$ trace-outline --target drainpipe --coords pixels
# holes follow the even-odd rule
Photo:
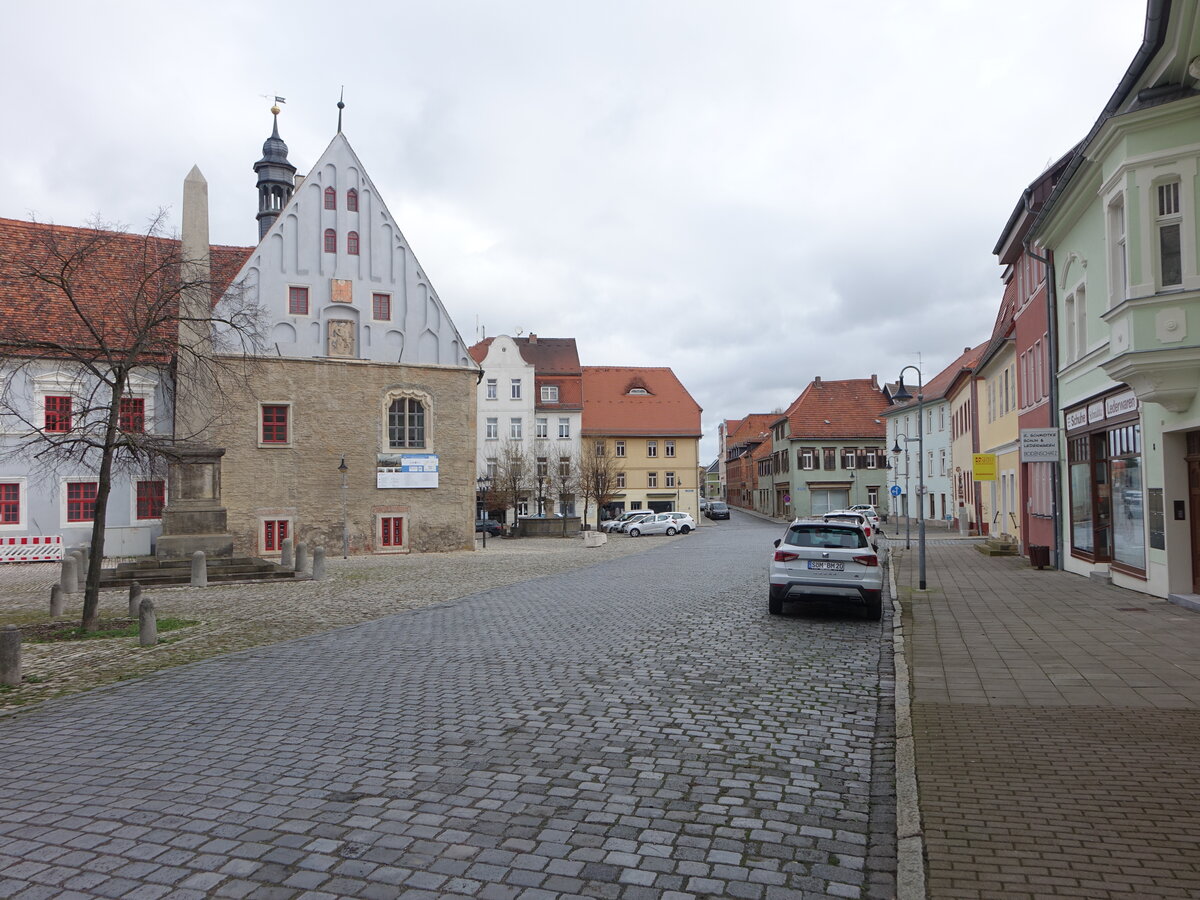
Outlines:
[[[1048,364],[1053,364],[1053,375],[1049,379],[1048,400],[1051,420],[1055,428],[1059,427],[1058,371],[1059,365],[1058,354],[1057,300],[1055,278],[1055,270],[1052,251],[1047,250],[1047,257],[1035,253],[1026,242],[1023,249],[1034,259],[1044,264],[1047,270]],[[1060,477],[1065,460],[1060,459],[1059,464],[1051,470],[1052,482],[1051,499],[1055,546],[1055,568],[1063,569],[1063,548],[1060,497],[1061,481]],[[1059,444],[1065,447],[1065,440]]]

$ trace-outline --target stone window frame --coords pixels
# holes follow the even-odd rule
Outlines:
[[[167,486],[165,478],[152,478],[137,478],[132,481],[130,494],[131,502],[131,522],[135,524],[161,522],[162,517],[161,513],[157,516],[142,517],[139,513],[139,488],[141,484],[155,483],[162,486],[163,508],[165,508],[167,497]]]
[[[392,321],[392,294],[385,292],[372,292],[372,321]]]
[[[294,510],[271,510],[258,513],[256,517],[256,535],[255,544],[261,557],[278,557],[282,555],[282,541],[291,538],[294,546],[296,535],[296,514]],[[278,540],[279,549],[268,550],[266,546],[266,522],[287,522],[287,536]]]
[[[570,439],[571,435],[570,430],[570,417],[558,417],[558,439]]]
[[[485,400],[492,401],[498,400],[498,379],[494,378],[488,378],[486,383]]]
[[[257,447],[265,449],[288,449],[294,446],[295,425],[292,407],[292,401],[281,400],[277,401],[271,400],[259,401],[256,426],[257,432]],[[287,441],[281,442],[264,440],[263,421],[264,408],[269,406],[274,407],[284,407],[287,411],[286,425],[287,429]]]
[[[548,439],[548,417],[535,417],[535,439],[539,440]]]
[[[494,441],[498,440],[498,429],[499,431],[498,417],[487,417],[485,420],[485,440]]]
[[[615,474],[615,487],[620,490],[624,490],[626,486],[626,473],[622,471]]]
[[[309,285],[288,284],[287,305],[288,315],[298,317],[311,317],[312,313],[311,292]],[[302,297],[303,301],[303,311],[297,311],[297,301]]]
[[[29,518],[27,486],[27,476],[0,476],[0,484],[9,485],[16,485],[17,489],[18,518],[16,522],[0,522],[0,532],[22,530],[26,528]]]
[[[63,527],[90,527],[93,519],[68,519],[69,506],[68,495],[69,485],[74,484],[89,483],[94,485],[98,488],[99,478],[94,476],[68,476],[61,479],[59,495],[59,521]]]
[[[426,391],[414,387],[395,386],[385,391],[382,398],[380,413],[381,431],[379,444],[381,453],[393,454],[404,453],[432,454],[436,452],[434,408],[432,396]],[[401,398],[420,401],[424,408],[424,442],[422,447],[392,447],[390,441],[389,417],[392,401]]]
[[[382,506],[372,508],[373,526],[373,553],[382,555],[397,554],[406,554],[411,552],[411,513],[408,506]],[[383,523],[385,519],[391,520],[396,519],[401,519],[402,542],[398,545],[392,545],[384,546],[383,541]]]

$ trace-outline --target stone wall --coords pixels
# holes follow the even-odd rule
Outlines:
[[[474,543],[476,371],[448,366],[412,366],[347,360],[270,358],[263,361],[255,376],[253,389],[229,397],[232,423],[213,428],[211,442],[225,448],[222,500],[228,511],[228,524],[238,555],[271,555],[263,545],[264,520],[287,520],[291,538],[340,554],[343,542],[343,498],[339,465],[344,455],[348,470],[345,497],[351,553],[468,550]],[[386,398],[389,390],[427,398],[425,450],[440,457],[438,488],[377,488],[377,458],[386,448]],[[289,403],[289,440],[286,446],[263,446],[260,441],[260,405]],[[382,546],[380,517],[402,519],[403,541],[399,547]]]

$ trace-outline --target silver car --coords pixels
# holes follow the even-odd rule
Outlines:
[[[630,537],[636,537],[643,535],[664,534],[670,536],[681,530],[677,519],[670,513],[663,513],[648,516],[640,520],[631,522],[627,528],[627,532]]]
[[[849,521],[817,519],[797,519],[791,523],[782,538],[774,542],[775,548],[769,574],[769,612],[773,615],[782,614],[784,601],[825,598],[850,600],[863,605],[867,619],[878,621],[882,616],[883,574],[879,559],[862,527]]]

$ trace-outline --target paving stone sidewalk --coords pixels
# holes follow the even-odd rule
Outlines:
[[[1200,615],[1151,597],[1057,571],[1032,569],[1021,557],[984,558],[968,544],[937,543],[927,549],[927,592],[917,592],[917,550],[894,553],[912,679],[912,715],[930,898],[1024,897],[1200,897]]]

